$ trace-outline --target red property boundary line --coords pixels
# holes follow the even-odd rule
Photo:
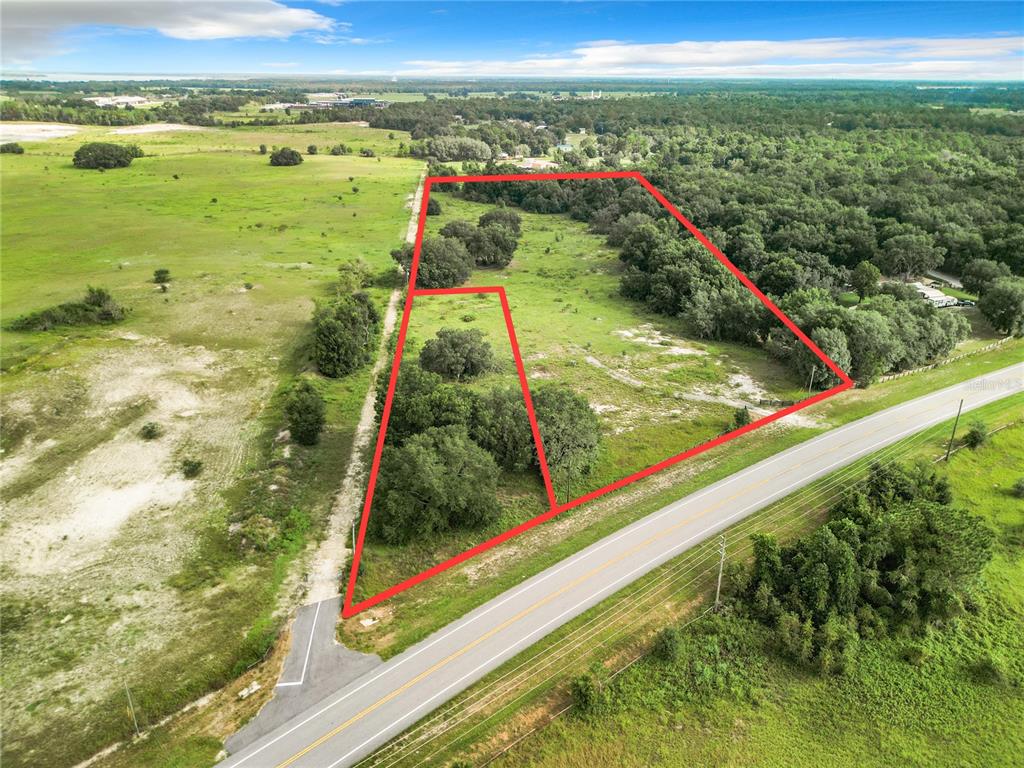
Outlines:
[[[421,582],[567,511],[784,417],[854,386],[853,380],[833,361],[700,231],[639,172],[631,171],[433,177],[425,178],[407,293],[363,507],[361,520],[342,609],[342,618],[349,618]],[[639,183],[663,206],[840,379],[840,384],[607,485],[559,505],[554,491],[506,294],[504,288],[467,286],[445,289],[416,289],[430,191],[432,184],[580,180],[587,179],[632,179]],[[416,296],[470,294],[495,293],[499,297],[534,438],[550,508],[545,512],[358,603],[352,603],[375,488],[413,303]]]

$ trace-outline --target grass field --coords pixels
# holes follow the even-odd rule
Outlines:
[[[805,418],[763,428],[569,513],[431,579],[339,626],[340,639],[348,646],[390,657],[523,579],[674,500],[816,434],[897,403],[1019,361],[1024,351],[1024,341],[1012,340],[997,348],[933,369],[862,389],[850,390],[801,412]],[[531,388],[550,379],[536,379],[537,372],[563,377],[586,392],[593,403],[639,403],[638,409],[650,407],[646,391],[635,389],[580,360],[589,355],[605,360],[631,377],[647,376],[646,368],[662,355],[660,343],[652,347],[613,333],[618,329],[635,329],[648,322],[674,344],[696,345],[663,318],[644,317],[613,293],[614,280],[609,272],[590,271],[589,266],[602,264],[614,270],[614,255],[579,224],[558,216],[524,214],[524,235],[512,265],[502,272],[477,270],[469,284],[504,286],[507,290]],[[370,596],[423,569],[423,562],[435,562],[485,538],[491,530],[457,537],[432,551],[386,548],[368,543],[357,588],[358,597]],[[461,297],[430,297],[431,305],[414,304],[413,319],[427,333],[444,324],[479,327],[495,338],[505,333],[498,315],[481,311],[489,300],[472,294]],[[701,345],[713,354],[725,354],[782,396],[800,395],[759,352],[736,345]],[[599,311],[560,312],[562,306],[583,303],[557,288],[566,281],[555,277],[555,287],[540,274],[574,268],[572,258],[559,253],[563,243],[568,253],[589,258],[587,271],[575,267],[588,299],[600,304]],[[596,478],[615,473],[614,449],[633,461],[660,451],[671,456],[671,446],[659,441],[654,418],[648,422],[654,435],[649,443],[609,440]],[[473,220],[486,208],[442,195],[443,216],[427,218],[431,229],[456,216]],[[993,338],[982,336],[964,343],[975,347],[990,344]],[[543,256],[543,267],[535,267],[526,260]],[[361,625],[363,617],[378,620],[371,627]],[[655,383],[652,392],[667,390],[665,383]],[[685,355],[687,365],[703,358]],[[471,324],[462,320],[463,314],[475,315]],[[528,292],[514,289],[519,284],[531,286]],[[986,334],[985,325],[979,321],[978,332]]]
[[[117,134],[106,128],[84,127],[72,138],[23,143],[25,155],[4,155],[0,172],[4,204],[2,321],[83,295],[86,285],[105,286],[130,312],[121,324],[27,333],[3,332],[4,440],[0,476],[4,481],[3,662],[4,710],[4,764],[69,766],[131,732],[123,685],[128,684],[143,728],[233,677],[262,656],[277,634],[282,614],[300,594],[297,575],[337,490],[369,379],[368,369],[341,380],[319,382],[328,402],[328,427],[318,448],[306,449],[277,440],[282,424],[280,393],[295,374],[304,371],[313,300],[330,295],[339,261],[361,256],[381,277],[371,293],[382,306],[395,279],[389,251],[403,241],[421,163],[393,156],[405,135],[340,124],[276,128]],[[147,154],[127,168],[101,172],[74,169],[70,156],[86,139],[139,143]],[[372,148],[379,157],[317,155],[297,167],[272,168],[257,145],[338,144]],[[284,534],[256,552],[228,534],[242,519],[282,520]],[[183,478],[178,465],[187,457],[205,464],[197,479]],[[162,425],[162,437],[144,442],[137,433],[146,420]],[[151,280],[154,268],[170,269],[172,280],[165,294]]]
[[[601,422],[602,442],[598,463],[592,473],[569,486],[558,476],[553,477],[560,502],[606,485],[710,439],[727,429],[737,407],[747,404],[756,418],[776,409],[760,406],[759,398],[789,400],[804,396],[788,371],[761,351],[737,344],[698,342],[686,336],[679,322],[654,315],[617,294],[622,265],[615,251],[580,223],[563,216],[523,213],[522,236],[512,264],[501,270],[477,269],[466,285],[505,287],[531,391],[557,382],[585,395]],[[359,598],[368,597],[424,569],[424,563],[437,563],[548,509],[539,473],[511,478],[503,484],[501,520],[488,528],[403,547],[367,543],[357,590]],[[468,385],[480,390],[498,385],[520,388],[503,316],[495,293],[451,295],[418,297],[414,301],[403,365],[416,365],[420,346],[442,328],[478,329],[488,339],[502,365]],[[455,218],[474,221],[491,207],[439,194],[444,215],[427,218],[431,233]]]
[[[1019,682],[1024,674],[1024,643],[1018,629],[1024,614],[1024,574],[1021,547],[1024,506],[1010,494],[1024,464],[1024,396],[1017,395],[983,407],[977,414],[995,433],[990,444],[976,451],[961,448],[947,468],[957,502],[983,516],[997,532],[996,556],[987,569],[978,610],[922,637],[903,636],[863,643],[857,666],[845,677],[822,678],[778,660],[765,650],[766,633],[761,628],[733,620],[723,625],[701,616],[714,587],[717,558],[713,540],[671,561],[538,643],[379,752],[366,766],[450,765],[454,761],[503,766],[633,766],[725,763],[740,765],[1012,765],[1023,743],[1016,725],[1024,711]],[[767,529],[786,541],[818,526],[831,502],[863,475],[870,461],[894,462],[941,457],[951,424],[946,423],[907,439],[811,485],[727,530],[729,560],[749,555],[749,534]],[[564,682],[587,668],[613,681],[610,708],[590,719],[563,712],[570,702]],[[690,620],[679,662],[672,665],[643,657],[655,632],[669,623]],[[979,683],[969,670],[985,655],[992,655],[1006,672],[1007,683]],[[705,631],[734,638],[727,652],[720,654],[705,638]],[[918,666],[903,660],[909,648],[923,652]],[[698,661],[713,667],[700,677]]]

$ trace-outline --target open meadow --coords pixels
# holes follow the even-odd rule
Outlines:
[[[130,689],[140,727],[149,726],[259,661],[276,637],[281,618],[302,594],[296,576],[319,535],[343,473],[370,371],[318,383],[328,404],[327,428],[315,448],[292,445],[282,433],[281,395],[294,375],[310,369],[307,353],[314,300],[333,295],[338,263],[359,256],[377,276],[370,293],[382,311],[396,279],[389,251],[403,241],[422,163],[394,156],[406,135],[343,123],[259,129],[134,130],[78,126],[74,136],[24,143],[25,155],[4,155],[0,172],[4,208],[2,309],[3,427],[3,612],[4,764],[69,766],[133,732],[124,689]],[[81,298],[87,286],[103,287],[127,310],[123,322],[26,332],[7,329],[16,317]],[[137,143],[146,153],[129,167],[100,172],[73,168],[70,157],[81,143],[92,140]],[[299,167],[271,167],[258,146],[327,147],[344,142],[355,154],[307,156]],[[170,270],[166,291],[153,281],[156,269]]]
[[[802,383],[761,350],[737,344],[688,339],[681,321],[647,313],[642,305],[623,299],[618,291],[618,255],[584,225],[564,216],[521,212],[523,234],[512,262],[505,269],[475,269],[466,285],[505,287],[531,390],[559,381],[586,395],[600,419],[603,437],[599,463],[585,482],[596,488],[723,432],[736,407],[749,406],[752,414],[764,414],[761,398],[800,399]],[[340,624],[340,639],[351,647],[391,656],[528,576],[671,501],[819,433],[894,404],[1019,360],[1024,342],[1018,339],[931,370],[843,393],[562,515]],[[356,600],[366,598],[529,517],[538,500],[511,508],[492,526],[412,545],[388,546],[367,540],[356,589]],[[410,321],[410,346],[414,350],[441,327],[478,328],[498,347],[507,334],[493,294],[416,297]],[[442,205],[442,215],[427,217],[428,234],[456,218],[474,221],[491,207],[433,192]],[[984,320],[974,317],[974,332],[953,355],[990,346],[995,336]],[[494,383],[517,384],[510,361],[467,386],[483,389]],[[521,488],[533,487],[535,500],[543,497],[540,479],[523,477]],[[403,364],[415,363],[415,353],[407,350]]]

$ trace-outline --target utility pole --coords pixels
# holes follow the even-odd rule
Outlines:
[[[961,398],[959,405],[957,414],[947,448],[944,461],[948,462],[956,432],[964,401]]]
[[[813,385],[816,372],[816,367],[812,363],[811,370],[810,379],[808,388],[808,392],[813,391]]]
[[[123,682],[125,689],[129,706],[129,708],[133,722],[135,731],[137,737],[141,736],[140,730],[138,724],[130,691],[128,687],[126,679],[123,678]]]
[[[720,606],[720,594],[723,574],[726,545],[726,540],[724,534],[719,536],[719,553],[720,557],[715,602],[714,607],[717,612]]]

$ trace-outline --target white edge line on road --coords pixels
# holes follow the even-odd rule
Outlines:
[[[895,405],[819,435],[736,473],[667,506],[663,509],[633,523],[581,551],[511,589],[505,598],[489,606],[484,606],[450,625],[450,629],[408,654],[399,654],[394,665],[382,670],[352,689],[341,693],[338,698],[248,754],[239,755],[237,762],[223,764],[238,766],[358,692],[378,679],[446,639],[452,634],[466,627],[519,596],[527,589],[532,589],[544,581],[576,563],[580,558],[590,556],[638,528],[654,523],[665,515],[676,512],[680,504],[689,503],[717,490],[716,486],[726,481],[737,482],[749,473],[761,470],[785,457],[790,451],[794,452],[813,447],[820,440],[834,437],[854,428],[863,428],[865,421],[886,417],[894,412],[985,380],[992,377],[1006,375],[1018,368],[1024,369],[1024,365],[1019,364],[985,374],[975,379],[956,383],[936,392]],[[969,407],[973,409],[996,399],[1010,396],[1017,391],[1008,391]],[[913,431],[925,428],[918,425]]]
[[[278,683],[275,687],[281,687],[303,685],[304,681],[314,638],[319,612],[323,601],[317,602],[309,633],[308,642],[303,665],[299,681]]]
[[[619,585],[625,580],[632,580],[634,575],[646,569],[650,571],[674,557],[679,549],[687,547],[693,541],[728,526],[736,517],[744,515],[755,508],[762,508],[774,502],[799,485],[805,485],[827,474],[838,465],[851,463],[872,452],[875,446],[869,446],[859,452],[852,460],[842,459],[816,472],[810,480],[802,479],[794,482],[773,494],[774,499],[749,505],[698,532],[664,552],[648,560],[617,579],[593,595],[587,597],[559,614],[527,635],[496,654],[409,711],[408,716],[427,706],[436,699],[475,675],[506,654],[518,652],[517,648],[525,648],[533,644],[532,638],[555,623],[559,622],[591,601],[593,607],[620,589]],[[334,768],[386,732],[392,726],[388,726],[367,739],[326,768]],[[921,426],[915,426],[891,438],[889,444],[899,441],[905,436],[922,430]],[[998,395],[972,406],[976,408],[1002,397]]]

